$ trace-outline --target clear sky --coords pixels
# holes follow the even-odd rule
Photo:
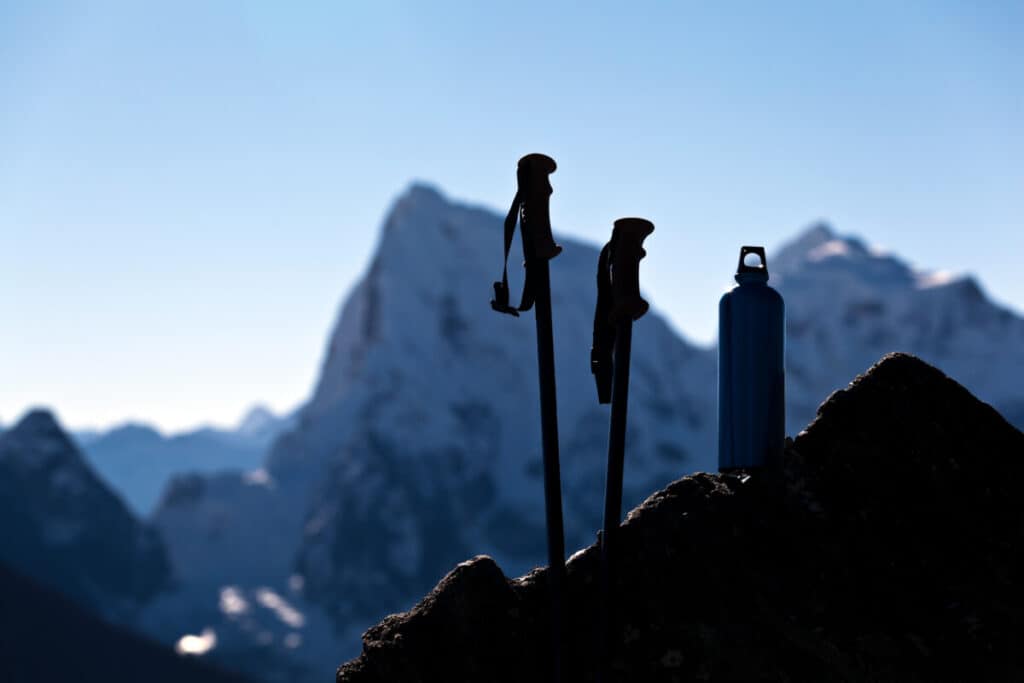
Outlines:
[[[504,210],[514,190],[514,163],[523,153],[543,150],[559,162],[552,208],[556,229],[597,242],[606,239],[613,218],[641,214],[657,223],[641,277],[654,303],[691,339],[710,344],[714,336],[717,297],[728,283],[740,243],[776,246],[818,217],[905,255],[919,266],[976,272],[996,300],[1024,310],[1024,2],[542,2],[275,2],[0,1],[0,422],[9,423],[29,405],[48,404],[72,427],[106,426],[132,417],[172,430],[204,422],[231,423],[255,400],[282,411],[300,402],[311,390],[336,309],[370,257],[379,223],[390,202],[414,178],[433,182],[451,196]]]

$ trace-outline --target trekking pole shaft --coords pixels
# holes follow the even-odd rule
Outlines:
[[[614,366],[605,497],[604,524],[605,546],[609,543],[608,537],[619,525],[621,517],[625,443],[626,437],[631,345],[632,319],[627,319],[618,323],[614,352]]]
[[[615,620],[613,613],[615,602],[613,598],[612,554],[616,548],[617,531],[621,517],[628,393],[631,344],[632,320],[628,318],[618,323],[614,352],[614,363],[608,457],[607,464],[604,521],[601,536],[601,588],[603,603],[599,622],[601,649],[597,666],[597,681],[610,680],[610,656],[613,643],[612,626]]]
[[[539,259],[527,265],[532,271],[536,295],[535,305],[542,432],[545,504],[549,566],[548,571],[551,596],[551,618],[552,624],[554,681],[560,681],[563,656],[564,581],[565,577],[564,540],[561,496],[556,393],[549,269],[547,261]]]

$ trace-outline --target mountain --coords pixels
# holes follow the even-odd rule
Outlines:
[[[245,683],[241,677],[221,672],[193,659],[177,655],[170,649],[102,621],[70,600],[0,563],[0,680],[14,683],[78,681],[112,683],[180,683]]]
[[[513,576],[546,561],[533,316],[515,319],[492,312],[490,284],[500,272],[502,218],[490,211],[451,202],[429,187],[415,184],[396,201],[384,222],[377,248],[365,274],[345,301],[328,342],[317,387],[290,427],[278,434],[260,470],[176,477],[153,515],[182,585],[147,616],[151,633],[167,640],[211,626],[219,635],[216,656],[230,662],[261,643],[316,675],[356,648],[358,632],[389,612],[406,609],[458,561],[478,553],[490,554]],[[1024,378],[1018,355],[1021,321],[961,281],[917,272],[900,260],[817,226],[768,259],[773,284],[786,296],[788,316],[788,418],[790,434],[801,430],[824,398],[886,351],[907,350],[960,373],[969,389],[1011,414],[1024,391],[1013,392],[1011,377]],[[716,470],[716,353],[679,339],[655,310],[635,326],[624,505],[630,507],[684,473]],[[551,263],[565,523],[568,549],[587,546],[601,522],[609,408],[598,405],[589,366],[597,248],[562,238],[563,252]],[[237,597],[253,608],[244,615],[231,611]],[[514,292],[522,269],[512,268]]]
[[[233,432],[236,437],[246,439],[267,445],[279,434],[293,423],[293,412],[282,416],[277,415],[264,405],[257,404],[250,408],[238,423]]]
[[[16,425],[0,436],[0,561],[113,621],[128,620],[149,600],[170,583],[170,568],[165,549],[154,530],[137,520],[118,497],[96,475],[50,413],[35,409],[24,416]]]
[[[862,368],[890,350],[914,354],[957,377],[968,389],[1000,410],[1011,422],[1024,429],[1024,319],[990,301],[974,277],[916,270],[898,257],[868,245],[856,237],[840,236],[825,224],[813,226],[769,259],[770,281],[785,297],[787,316],[787,407],[789,432],[795,433],[812,418],[819,402]]]
[[[1021,680],[1024,675],[1024,595],[1021,529],[1024,507],[1018,483],[1024,475],[1024,434],[944,374],[911,356],[893,353],[822,405],[815,421],[787,448],[781,477],[755,470],[747,476],[699,474],[683,478],[652,494],[619,528],[612,568],[615,599],[608,656],[612,681],[862,681]],[[416,607],[367,630],[362,656],[338,669],[337,683],[379,683],[487,680],[495,683],[544,680],[550,667],[546,568],[510,581],[491,558],[479,557],[458,566]],[[590,546],[567,562],[565,670],[576,680],[593,680],[601,602],[598,547]]]
[[[415,187],[397,202],[384,226],[376,256],[346,304],[330,341],[320,380],[297,429],[281,439],[269,454],[268,469],[279,480],[300,472],[324,472],[308,515],[298,563],[310,599],[321,601],[344,623],[401,606],[418,587],[430,587],[442,569],[472,551],[491,553],[524,572],[545,556],[535,332],[532,316],[513,318],[497,314],[488,306],[489,284],[498,272],[503,224],[493,213],[451,204],[430,188]],[[656,311],[643,319],[634,331],[629,464],[626,475],[626,501],[633,502],[689,469],[707,469],[713,465],[714,413],[713,406],[714,366],[706,353],[678,338]],[[601,524],[609,408],[599,405],[589,365],[598,250],[563,238],[564,251],[551,266],[565,524],[568,548],[588,544]]]
[[[236,428],[229,430],[208,427],[168,436],[145,424],[129,423],[104,432],[83,432],[74,434],[89,461],[99,474],[123,496],[137,514],[147,516],[152,512],[172,477],[189,473],[215,473],[228,470],[247,471],[258,468],[272,440],[291,424],[291,416],[278,417],[263,406],[255,406],[241,419]]]
[[[430,187],[416,185],[398,199],[385,221],[377,251],[364,277],[345,302],[330,338],[318,385],[292,426],[276,440],[260,473],[176,478],[153,517],[167,543],[177,573],[186,585],[193,579],[250,593],[263,585],[288,598],[310,623],[330,620],[339,640],[354,648],[360,629],[387,612],[403,608],[468,552],[487,552],[524,571],[543,560],[544,537],[535,335],[532,319],[500,316],[489,307],[490,285],[500,268],[502,218],[489,211],[452,203]],[[714,356],[679,339],[657,313],[650,313],[635,330],[629,457],[625,498],[628,505],[684,472],[714,466]],[[597,249],[564,239],[565,250],[552,267],[564,502],[568,548],[590,542],[601,521],[608,408],[598,404],[589,364]],[[177,627],[238,630],[207,591],[206,611]],[[337,662],[337,640],[313,654],[309,626],[299,630],[306,640],[289,655],[331,665]]]

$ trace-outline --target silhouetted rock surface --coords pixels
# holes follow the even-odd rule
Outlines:
[[[618,609],[613,621],[617,642],[611,655],[617,681],[736,680],[1020,680],[1024,675],[1024,593],[1021,578],[1024,574],[1024,435],[951,379],[914,357],[893,353],[822,405],[814,422],[787,448],[784,477],[774,483],[755,473],[748,479],[700,473],[678,480],[634,508],[620,531],[617,577]],[[363,655],[338,669],[338,683],[545,680],[547,634],[545,570],[509,581],[490,558],[478,557],[457,567],[409,613],[391,616],[365,633]],[[592,680],[598,551],[592,545],[568,562],[571,680]]]

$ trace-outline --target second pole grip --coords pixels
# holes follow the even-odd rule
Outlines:
[[[615,221],[613,229],[611,257],[609,266],[613,298],[609,322],[613,325],[625,319],[636,320],[643,316],[649,308],[649,304],[640,296],[639,280],[639,262],[647,254],[643,247],[643,242],[654,230],[653,222],[640,218],[622,218]]]

